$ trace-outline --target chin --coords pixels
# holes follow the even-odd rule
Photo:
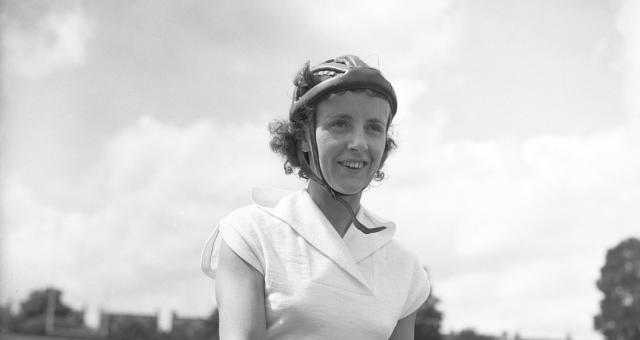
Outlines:
[[[331,185],[332,188],[341,193],[348,195],[352,195],[357,194],[361,192],[368,187],[369,183],[365,183],[367,184],[356,185],[352,184],[338,185]]]

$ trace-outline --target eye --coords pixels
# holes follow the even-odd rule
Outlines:
[[[382,124],[374,123],[373,124],[369,124],[368,128],[372,131],[380,133],[384,132],[385,129],[383,125]]]
[[[330,127],[335,128],[343,129],[349,127],[349,122],[345,120],[336,120],[330,123]]]

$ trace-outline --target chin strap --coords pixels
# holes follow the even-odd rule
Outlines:
[[[355,214],[353,210],[347,201],[340,197],[334,194],[333,197],[335,200],[343,204],[352,217],[352,221],[355,227],[359,230],[365,234],[369,234],[378,232],[386,229],[386,227],[384,226],[373,228],[369,228],[365,226],[360,222],[357,219]]]
[[[314,164],[318,172],[318,176],[313,172],[303,152],[298,147],[298,158],[301,165],[309,175],[311,180],[316,182],[330,194],[332,198],[343,205],[351,216],[354,226],[364,234],[370,234],[384,230],[387,227],[368,228],[358,221],[356,215],[351,206],[343,197],[352,195],[343,194],[333,189],[325,180],[321,171],[315,133],[315,123],[308,130],[308,139],[311,145],[311,152]]]

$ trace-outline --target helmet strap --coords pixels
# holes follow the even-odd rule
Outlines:
[[[363,189],[355,194],[346,194],[339,192],[331,187],[325,179],[320,166],[315,128],[315,118],[313,115],[309,118],[313,121],[308,126],[306,135],[311,148],[310,149],[311,157],[317,170],[317,174],[312,170],[303,152],[298,147],[298,156],[300,164],[309,175],[310,179],[316,182],[331,195],[332,198],[343,205],[351,216],[352,222],[356,228],[365,234],[370,234],[384,230],[386,227],[369,228],[365,226],[357,220],[356,215],[351,206],[343,197],[352,196],[361,193]]]

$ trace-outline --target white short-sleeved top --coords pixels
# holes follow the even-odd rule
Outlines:
[[[217,240],[220,235],[233,251],[264,276],[267,339],[389,339],[398,321],[416,311],[426,300],[431,290],[427,274],[417,257],[393,240],[396,225],[372,214],[362,206],[357,215],[358,220],[370,228],[385,226],[385,231],[369,234],[364,234],[351,225],[342,239],[305,190],[282,195],[278,192],[254,189],[254,204],[234,211],[222,220],[205,245],[202,258],[202,267],[206,274],[214,278],[217,265]]]

